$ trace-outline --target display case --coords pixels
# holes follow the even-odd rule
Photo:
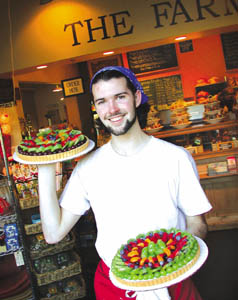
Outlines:
[[[1,285],[0,294],[0,299],[5,299],[13,295],[17,295],[21,299],[31,300],[34,299],[33,283],[30,274],[30,266],[23,236],[23,226],[18,216],[19,212],[19,208],[17,204],[17,199],[11,175],[10,175],[8,158],[6,154],[5,145],[2,134],[1,127],[0,132],[1,158],[4,162],[6,174],[1,174],[0,185],[0,262],[1,266],[0,287]],[[6,286],[7,281],[9,285],[9,275],[11,278],[10,285]],[[5,274],[4,270],[8,271]]]
[[[33,282],[34,293],[39,300],[50,298],[59,300],[70,299],[78,299],[84,297],[86,293],[85,281],[82,275],[81,259],[76,250],[76,242],[73,230],[60,242],[53,245],[47,244],[43,236],[39,210],[38,183],[37,165],[29,165],[13,162],[11,167],[17,194],[17,199],[19,206],[19,213],[18,218],[22,220],[24,230],[23,234],[25,241],[25,247],[28,253],[29,258],[30,272]],[[56,187],[60,193],[60,187],[61,167],[57,167],[56,178]]]
[[[205,123],[195,124],[183,129],[172,129],[162,130],[152,134],[154,136],[184,147],[190,152],[195,160],[200,177],[201,184],[213,208],[206,216],[207,222],[210,230],[234,228],[238,228],[238,139],[238,122],[236,120],[220,122],[215,124],[207,124]]]

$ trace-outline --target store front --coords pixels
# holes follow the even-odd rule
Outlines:
[[[2,62],[0,68],[1,77],[14,77],[15,88],[20,88],[19,97],[15,97],[17,104],[14,109],[18,118],[14,121],[12,143],[13,147],[18,144],[22,133],[26,131],[24,127],[27,114],[32,119],[37,130],[52,121],[47,118],[48,113],[53,114],[52,119],[62,122],[66,119],[71,124],[84,130],[92,138],[95,134],[90,128],[93,124],[90,103],[91,96],[88,89],[89,81],[94,71],[101,66],[111,64],[117,64],[133,68],[136,72],[138,79],[148,85],[148,81],[158,78],[165,78],[164,82],[160,81],[163,86],[167,78],[167,86],[175,79],[180,91],[175,96],[161,91],[164,100],[158,100],[160,95],[153,95],[156,104],[170,104],[180,98],[189,99],[196,99],[195,86],[198,80],[203,79],[208,80],[214,77],[219,81],[223,81],[225,77],[235,77],[237,68],[227,69],[225,63],[220,34],[237,31],[237,7],[235,1],[212,1],[208,3],[201,1],[190,1],[188,6],[187,1],[141,1],[134,6],[133,1],[117,4],[107,1],[101,6],[99,1],[91,3],[87,1],[59,1],[55,0],[42,5],[36,1],[34,3],[14,1],[10,3],[1,3],[1,19],[3,23],[10,25],[2,27],[1,34],[4,40],[9,41],[2,45]],[[22,99],[26,93],[26,88],[22,87],[28,84],[28,99],[29,97],[29,84],[51,84],[56,86],[61,85],[61,81],[81,77],[83,84],[83,93],[67,97],[62,101],[62,95],[57,94],[58,100],[45,105],[46,98],[50,99],[52,95],[44,96],[44,100],[35,100],[36,94],[31,94],[31,101]],[[140,51],[142,62],[134,60],[133,56],[137,55],[136,51]],[[30,115],[24,108],[26,100],[28,105],[32,102]],[[186,40],[178,42],[174,39],[186,34]],[[172,53],[167,53],[167,45],[175,46]],[[47,64],[47,69],[36,70],[36,66]],[[109,51],[115,52],[107,57],[102,54]],[[149,61],[145,61],[148,48]],[[33,113],[34,109],[38,112],[38,116]],[[175,62],[171,61],[171,56],[175,58]],[[45,109],[41,112],[42,103]],[[234,57],[234,64],[238,61]],[[227,57],[232,57],[228,52]],[[143,65],[148,65],[146,70]],[[21,14],[21,18],[16,17]]]
[[[9,127],[5,126],[5,130],[11,131],[11,139],[12,153],[23,136],[32,130],[37,131],[48,126],[61,126],[67,124],[81,130],[99,145],[104,143],[108,137],[95,130],[94,121],[95,115],[89,90],[89,83],[93,73],[103,66],[110,65],[121,65],[131,68],[137,76],[149,97],[151,108],[148,117],[146,130],[149,134],[168,139],[187,148],[193,154],[204,153],[204,159],[207,157],[207,152],[217,147],[230,151],[229,155],[233,157],[235,153],[227,147],[237,148],[237,129],[233,125],[237,119],[237,111],[224,112],[228,105],[213,110],[211,101],[215,106],[218,94],[228,84],[233,89],[232,96],[237,98],[236,89],[238,82],[237,34],[237,6],[235,1],[190,1],[189,6],[187,1],[141,1],[133,6],[133,1],[117,3],[105,0],[102,8],[98,0],[92,4],[88,1],[65,1],[55,0],[42,5],[25,1],[20,6],[19,1],[1,4],[2,20],[9,25],[2,28],[1,33],[6,41],[10,39],[11,43],[4,43],[2,47],[3,59],[0,68],[1,78],[13,78],[16,92],[14,105],[1,107],[1,113],[9,115]],[[197,128],[190,128],[196,120],[209,125],[214,124],[214,128],[197,133]],[[213,131],[220,130],[222,119],[228,121],[227,130],[223,130],[223,140],[214,137]],[[207,160],[197,160],[201,176],[207,175]],[[80,91],[66,90],[66,85],[80,80]],[[203,147],[194,143],[196,136],[205,140]],[[194,112],[193,108],[202,107],[203,112]],[[182,107],[186,107],[186,111],[177,111]],[[103,55],[103,52],[113,51],[108,55]],[[194,118],[193,113],[203,115]],[[187,132],[175,132],[187,128]],[[44,65],[48,68],[35,69]],[[23,18],[16,18],[20,13]],[[208,131],[211,135],[207,141]],[[184,36],[184,40],[176,39]],[[190,107],[190,116],[187,112]],[[54,92],[59,87],[59,92]]]
[[[233,0],[170,0],[166,1],[156,0],[143,1],[79,0],[70,1],[64,0],[41,1],[13,0],[0,2],[1,40],[6,41],[0,45],[1,54],[0,75],[0,122],[7,149],[7,155],[10,159],[16,147],[23,138],[40,129],[48,127],[58,128],[69,127],[79,129],[99,146],[108,141],[108,135],[96,128],[95,123],[96,116],[89,88],[90,78],[101,67],[109,65],[121,65],[133,70],[149,98],[150,108],[147,120],[146,133],[185,147],[195,159],[203,188],[213,206],[213,210],[206,215],[209,230],[232,229],[238,226],[238,208],[237,204],[238,186],[238,110],[238,26],[237,22],[238,4]],[[36,186],[20,182],[24,188],[20,192],[24,213],[30,208],[36,214],[38,207]],[[5,97],[6,85],[1,85],[1,80],[7,80],[13,83],[13,96]],[[40,234],[39,224],[25,224],[28,230],[38,230],[32,234]],[[25,200],[31,193],[32,207],[28,207]],[[72,270],[73,276],[81,273],[81,269]],[[72,240],[67,240],[63,246],[72,246]],[[90,243],[95,237],[95,232],[89,237]],[[87,245],[88,241],[84,236],[81,241]],[[39,276],[39,286],[44,285]],[[3,158],[0,168],[4,169]],[[31,256],[30,263],[34,261]]]

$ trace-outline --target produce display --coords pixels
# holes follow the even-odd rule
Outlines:
[[[189,114],[188,114],[186,102],[182,100],[178,100],[178,101],[172,103],[170,107],[171,113],[171,120],[170,125],[175,128],[178,129],[187,127],[191,122],[189,120]]]
[[[186,107],[181,107],[183,108],[174,109],[172,110],[171,117],[171,126],[184,125],[188,125],[190,124],[189,120],[189,116]]]
[[[200,247],[195,237],[187,232],[173,228],[169,230],[163,229],[149,232],[145,234],[140,234],[134,239],[129,240],[119,248],[113,259],[111,267],[111,271],[119,283],[130,286],[140,287],[157,285],[172,280],[181,275],[192,267],[196,262],[200,254]]]
[[[34,268],[36,272],[36,273],[41,274],[48,272],[50,272],[61,269],[67,267],[75,262],[75,258],[72,256],[70,252],[62,252],[60,253],[59,253],[54,256],[49,256],[43,257],[39,259],[34,260]]]
[[[159,113],[157,106],[153,105],[151,105],[147,117],[147,125],[144,129],[145,132],[151,133],[156,132],[163,128],[163,127],[160,122]]]
[[[78,296],[77,299],[85,296],[86,292],[85,287],[85,283],[81,274],[73,277],[67,278],[58,282],[54,282],[50,284],[46,285],[43,285],[40,290],[41,299],[46,299],[50,298],[55,299],[76,299],[74,293]]]
[[[38,132],[35,136],[31,136],[23,140],[17,148],[17,157],[26,161],[39,162],[47,160],[47,161],[56,160],[69,157],[78,153],[86,149],[89,143],[89,139],[78,130],[62,129],[58,129],[54,130],[50,128]]]

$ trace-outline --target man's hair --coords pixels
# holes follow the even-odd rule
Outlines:
[[[137,90],[135,86],[132,83],[125,75],[120,72],[116,70],[107,70],[103,72],[102,72],[95,76],[95,77],[92,82],[92,85],[97,83],[100,79],[101,80],[107,81],[113,78],[122,78],[122,77],[126,79],[128,89],[131,90],[131,91],[134,96]],[[148,102],[145,103],[140,105],[136,109],[136,113],[140,126],[142,129],[146,127],[147,117],[147,115],[150,109]],[[107,130],[99,118],[96,120],[96,124],[99,129],[102,129],[107,132]]]

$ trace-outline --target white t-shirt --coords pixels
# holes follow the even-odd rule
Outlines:
[[[109,267],[114,255],[121,244],[141,233],[162,228],[176,227],[185,230],[185,215],[192,216],[204,213],[210,210],[211,206],[199,182],[195,163],[191,155],[183,148],[153,137],[151,139],[141,151],[129,157],[118,155],[112,148],[110,142],[91,153],[77,164],[61,196],[60,202],[61,206],[75,214],[83,215],[91,206],[95,216],[97,227],[97,234],[96,247],[99,255]]]

